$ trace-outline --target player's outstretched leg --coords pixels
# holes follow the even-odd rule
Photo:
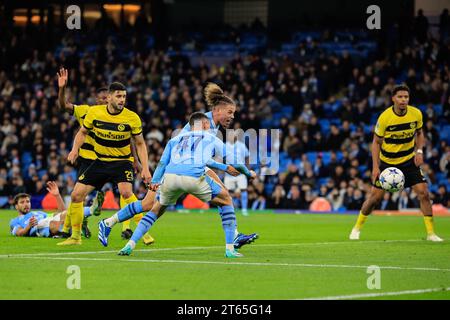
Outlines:
[[[111,231],[112,227],[118,223],[128,220],[138,213],[143,212],[143,201],[136,201],[126,206],[120,210],[115,214],[109,218],[103,220],[99,222],[99,229],[98,238],[102,245],[106,247],[108,244],[108,237]]]
[[[138,200],[138,199],[134,194],[129,192],[127,189],[128,184],[122,185],[122,183],[119,183],[119,191],[121,188],[125,189],[121,191],[125,193],[121,198],[121,208]],[[130,223],[131,219],[123,222],[122,225],[122,239],[130,239],[133,233],[130,227]],[[148,192],[145,198],[150,208],[152,207],[155,195],[155,192]],[[148,233],[144,235],[143,240],[144,244],[147,245],[154,243],[154,238]],[[144,215],[141,211],[132,216],[136,224],[138,224]],[[127,197],[125,196],[130,195]]]
[[[211,203],[219,207],[219,211],[222,221],[222,225],[225,235],[225,241],[226,245],[225,250],[225,258],[235,258],[244,257],[235,248],[235,243],[236,217],[232,199],[228,191],[217,184],[213,181],[209,181],[211,188],[216,195],[211,201]]]
[[[153,206],[151,211],[150,211],[142,218],[134,232],[131,238],[125,246],[119,251],[118,255],[130,255],[135,248],[136,244],[150,229],[159,217],[165,212],[166,206],[161,205],[157,200]]]
[[[239,248],[244,245],[252,242],[258,238],[258,235],[255,233],[249,234],[251,235],[246,235],[242,233],[239,233],[237,225],[237,220],[236,222],[236,227],[234,232],[234,236],[236,240],[237,247],[235,248]],[[222,189],[227,190],[227,189],[215,172],[212,170],[207,170],[206,173],[211,179],[219,185]],[[248,239],[253,239],[249,243]],[[219,211],[220,213],[220,209],[219,207]]]
[[[384,190],[372,186],[371,192],[368,198],[363,204],[357,220],[355,225],[352,230],[349,237],[350,240],[359,240],[360,236],[360,231],[363,225],[378,203],[381,201],[384,194]]]
[[[255,241],[255,240],[259,238],[259,236],[257,233],[245,234],[237,232],[236,233],[237,229],[235,226],[235,229],[233,233],[233,241],[234,247],[235,249],[239,249],[243,246],[247,244],[249,244]],[[220,214],[222,219],[224,209],[223,206],[218,206],[219,214]]]

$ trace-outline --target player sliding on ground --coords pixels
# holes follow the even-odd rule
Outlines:
[[[56,182],[51,181],[47,183],[47,190],[56,198],[58,206],[58,212],[52,215],[42,211],[31,211],[31,196],[25,193],[17,194],[14,198],[14,202],[15,208],[18,212],[18,216],[10,221],[10,230],[12,235],[20,237],[26,236],[31,237],[60,237],[65,220],[67,216],[64,202],[61,196]],[[97,206],[94,205],[90,207],[83,207],[84,217],[86,219],[93,214],[95,210],[102,210]],[[84,226],[83,231],[85,237],[87,232]]]
[[[121,210],[110,218],[99,222],[99,240],[105,247],[108,243],[108,236],[113,226],[122,220],[127,219],[137,211],[149,211],[140,222],[131,239],[118,255],[130,255],[139,239],[148,231],[155,222],[165,211],[168,206],[175,204],[180,196],[187,193],[195,196],[201,200],[221,207],[220,213],[226,241],[225,256],[231,258],[243,256],[235,250],[234,237],[236,226],[236,219],[232,199],[227,190],[210,178],[205,172],[206,165],[212,166],[236,176],[240,171],[250,178],[254,178],[256,174],[242,165],[235,165],[231,166],[224,164],[212,163],[213,154],[223,155],[225,147],[221,140],[207,132],[210,127],[210,120],[204,113],[196,112],[190,118],[191,131],[183,133],[171,139],[167,145],[152,179],[150,189],[155,190],[159,189],[156,201],[152,207],[147,200],[135,202]]]
[[[410,89],[405,85],[397,85],[392,92],[392,100],[394,105],[383,112],[378,119],[376,126],[372,147],[373,168],[372,172],[373,186],[367,199],[363,205],[356,223],[350,234],[350,240],[358,240],[360,236],[360,231],[367,218],[383,198],[385,192],[381,187],[379,179],[380,172],[389,167],[395,167],[402,171],[405,177],[405,188],[411,187],[418,196],[420,203],[420,208],[423,214],[427,235],[427,240],[437,242],[444,241],[434,233],[432,208],[426,181],[420,167],[424,163],[423,154],[423,148],[425,144],[425,139],[422,127],[423,123],[421,110],[408,105]]]

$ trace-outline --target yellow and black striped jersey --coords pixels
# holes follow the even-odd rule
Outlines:
[[[415,153],[415,137],[416,131],[422,128],[423,124],[423,117],[420,110],[412,106],[407,106],[407,111],[405,115],[400,116],[395,113],[393,107],[390,107],[383,112],[379,117],[375,129],[375,134],[384,139],[381,147],[380,156],[380,160],[386,163],[396,165],[403,163],[414,157]]]
[[[119,114],[111,114],[105,105],[91,107],[88,112],[84,120],[83,124],[85,128],[94,133],[95,137],[95,152],[98,159],[102,161],[122,161],[124,160],[133,161],[130,145],[132,135],[138,135],[142,133],[142,123],[138,115],[125,107]]]
[[[89,133],[85,140],[84,144],[80,147],[79,156],[85,159],[94,160],[97,158],[94,150],[95,148],[95,136],[93,132],[89,132]],[[87,105],[73,105],[73,115],[77,120],[80,126],[83,126],[83,121],[85,117],[91,106]]]

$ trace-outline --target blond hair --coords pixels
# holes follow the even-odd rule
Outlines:
[[[224,94],[224,91],[216,84],[212,82],[208,83],[204,89],[204,94],[205,100],[207,105],[212,109],[222,104],[235,104],[234,100],[228,96]]]

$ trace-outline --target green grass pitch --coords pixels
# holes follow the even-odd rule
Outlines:
[[[318,298],[387,299],[450,299],[450,217],[435,217],[436,233],[447,240],[442,243],[426,242],[423,218],[407,216],[371,216],[363,229],[360,241],[348,241],[348,235],[356,219],[355,215],[304,215],[261,213],[252,213],[247,217],[237,214],[240,232],[259,232],[260,238],[254,243],[242,248],[243,259],[224,259],[224,238],[219,215],[213,211],[202,213],[183,213],[167,212],[150,231],[157,241],[148,247],[140,243],[131,257],[117,256],[117,252],[126,242],[120,238],[121,226],[116,226],[111,234],[109,248],[102,247],[96,238],[98,217],[91,217],[89,223],[93,235],[91,239],[83,239],[82,246],[61,248],[55,245],[60,239],[14,238],[8,234],[8,222],[16,214],[12,211],[0,211],[0,299],[295,299]],[[80,289],[68,289],[67,282],[70,275],[66,271],[71,264],[80,267]],[[380,289],[367,289],[368,278],[375,275],[368,273],[367,266],[380,266]],[[103,217],[110,216],[111,212],[102,212]]]

